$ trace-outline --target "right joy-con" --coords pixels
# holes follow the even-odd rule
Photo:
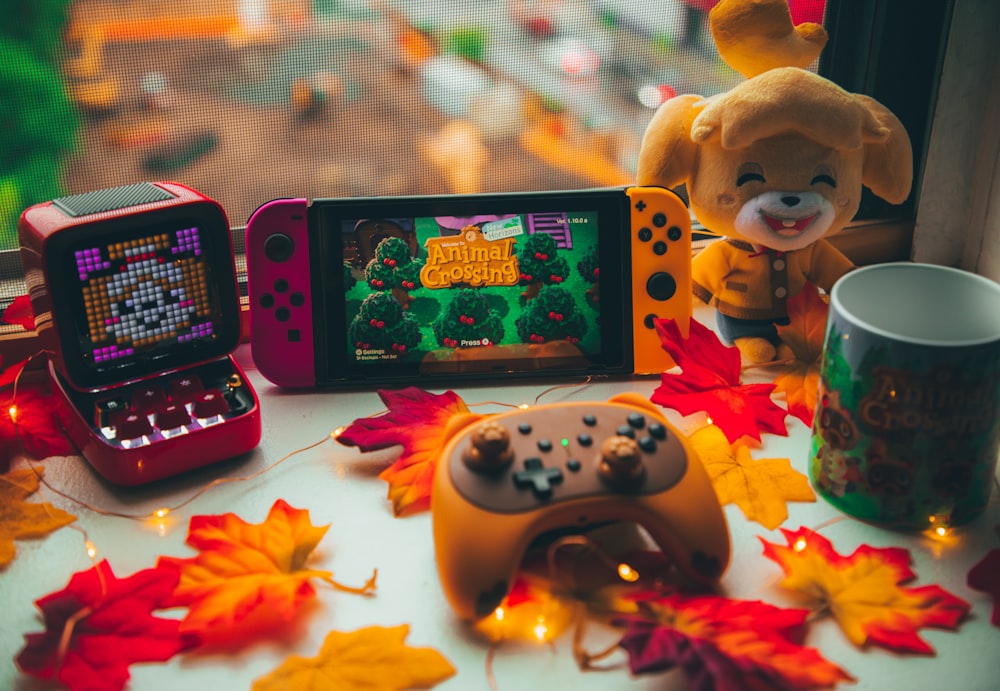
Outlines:
[[[653,374],[662,372],[674,366],[673,360],[663,348],[653,321],[658,318],[675,319],[684,338],[688,336],[693,307],[691,280],[692,238],[689,212],[681,199],[669,189],[656,187],[631,187],[626,190],[630,203],[631,263],[634,370],[636,374]]]

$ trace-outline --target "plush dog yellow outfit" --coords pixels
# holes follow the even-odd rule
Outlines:
[[[707,229],[726,238],[710,245],[694,258],[692,270],[694,294],[719,310],[723,336],[731,335],[746,361],[761,362],[774,358],[777,335],[771,326],[760,336],[757,324],[742,324],[747,320],[779,321],[787,317],[785,302],[810,282],[827,291],[853,264],[823,238],[847,225],[858,210],[863,185],[893,204],[906,199],[912,180],[912,151],[904,127],[888,109],[867,96],[852,94],[801,66],[817,56],[825,43],[826,33],[817,25],[793,26],[785,0],[723,0],[710,12],[710,25],[722,58],[749,78],[729,91],[707,99],[689,94],[664,102],[649,124],[640,150],[637,184],[673,187],[685,182],[693,213]]]

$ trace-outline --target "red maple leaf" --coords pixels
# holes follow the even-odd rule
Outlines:
[[[658,672],[681,667],[694,691],[782,691],[833,686],[842,681],[853,681],[849,674],[824,658],[818,651],[801,645],[809,612],[802,609],[782,609],[760,602],[733,600],[713,595],[689,596],[677,593],[642,601],[639,613],[619,618],[616,623],[626,625],[626,632],[618,645],[628,653],[630,670],[634,674]]]
[[[0,321],[13,325],[19,325],[27,331],[33,331],[35,328],[35,322],[32,307],[29,296],[24,295],[16,297],[4,311]]]
[[[690,336],[685,340],[673,319],[659,319],[654,322],[664,348],[680,369],[681,373],[666,372],[661,375],[661,383],[649,398],[655,403],[687,415],[702,411],[708,414],[713,424],[722,429],[731,444],[745,435],[759,441],[761,431],[786,436],[785,420],[787,412],[771,400],[771,395],[775,388],[774,384],[742,384],[741,379],[741,362],[738,348],[723,345],[715,333],[695,320],[690,321]]]
[[[76,453],[75,448],[65,434],[48,394],[34,384],[22,384],[17,389],[16,399],[12,395],[13,389],[5,391],[0,396],[0,467],[4,467],[21,447],[34,458],[39,459],[57,455],[66,455]],[[23,367],[24,363],[19,363],[13,369]]]
[[[390,484],[389,495],[396,515],[405,515],[429,509],[431,490],[437,458],[446,440],[447,422],[459,414],[469,414],[468,408],[459,396],[451,391],[441,394],[433,394],[414,386],[396,391],[378,390],[378,395],[389,410],[383,415],[357,419],[337,438],[341,444],[357,447],[366,452],[402,445],[402,456],[378,476]]]
[[[35,601],[44,616],[45,632],[25,634],[26,644],[16,658],[16,663],[23,672],[45,680],[58,680],[73,691],[116,691],[124,687],[129,678],[129,665],[138,662],[162,662],[196,645],[199,639],[179,632],[179,621],[151,616],[177,585],[179,574],[173,569],[146,569],[124,579],[116,578],[106,560],[88,570],[74,574],[65,589]]]
[[[991,618],[991,623],[995,626],[1000,627],[1000,547],[992,550],[970,570],[967,576],[967,583],[970,588],[989,594],[993,599],[993,606]]]

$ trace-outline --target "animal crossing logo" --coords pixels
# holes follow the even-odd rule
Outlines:
[[[426,243],[427,258],[420,274],[421,283],[425,288],[438,289],[461,285],[473,287],[492,286],[512,286],[517,284],[519,279],[518,261],[514,252],[515,238],[509,237],[488,241],[477,226],[468,226],[457,236],[429,238]]]
[[[871,428],[884,431],[910,433],[921,432],[940,437],[954,437],[980,434],[990,429],[995,419],[995,403],[990,394],[996,390],[995,377],[985,377],[977,382],[960,381],[953,377],[951,371],[942,368],[929,374],[922,374],[881,367],[874,370],[874,381],[871,391],[861,402],[859,408],[860,417]]]

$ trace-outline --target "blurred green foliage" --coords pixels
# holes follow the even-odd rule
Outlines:
[[[78,114],[69,98],[60,68],[62,45],[61,38],[71,0],[33,0],[27,3],[13,0],[0,0],[0,12],[5,19],[0,25],[0,116],[0,249],[16,247],[16,223],[20,212],[30,205],[62,195],[61,167],[65,158],[74,149],[79,122]]]

